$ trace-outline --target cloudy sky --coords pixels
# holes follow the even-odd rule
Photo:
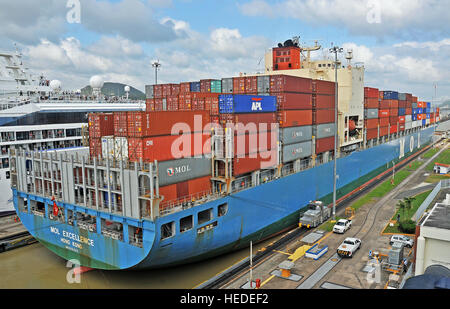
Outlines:
[[[444,0],[241,0],[14,0],[0,0],[0,50],[12,51],[15,42],[24,55],[27,66],[37,73],[44,73],[51,79],[61,79],[64,88],[76,89],[87,85],[90,77],[95,74],[102,75],[106,81],[122,82],[143,90],[145,84],[154,84],[154,71],[151,66],[152,60],[159,59],[162,65],[159,75],[159,82],[176,82],[235,76],[242,72],[255,72],[264,69],[264,54],[266,50],[294,36],[299,36],[304,44],[313,45],[316,40],[324,47],[315,57],[329,56],[326,51],[333,44],[353,49],[355,61],[364,62],[366,67],[366,85],[388,90],[414,93],[424,100],[433,100],[436,83],[438,100],[450,99],[450,0]]]

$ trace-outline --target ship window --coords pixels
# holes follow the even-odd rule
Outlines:
[[[10,179],[10,171],[6,171],[6,179]]]
[[[319,64],[318,63],[318,67],[321,67],[323,65]]]
[[[228,204],[226,203],[224,204],[222,204],[218,206],[218,217],[221,217],[226,215],[228,211]]]
[[[170,222],[170,223],[163,224],[161,227],[161,239],[165,239],[174,236],[175,232],[175,224],[174,222]]]
[[[191,230],[193,227],[193,216],[191,215],[192,216],[185,217],[180,220],[180,232],[182,233],[186,231]]]
[[[198,213],[198,224],[202,224],[207,222],[211,220],[212,220],[212,209],[208,209]]]

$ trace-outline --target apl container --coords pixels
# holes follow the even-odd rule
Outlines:
[[[305,142],[283,146],[282,151],[282,162],[285,163],[293,161],[304,158],[309,157],[312,155],[312,141],[308,141],[306,142]]]
[[[207,158],[186,158],[170,161],[159,162],[159,182],[160,186],[164,186],[185,181],[193,179],[207,176],[211,175],[211,159]]]
[[[333,123],[330,123],[326,124],[322,124],[313,126],[313,135],[314,135],[316,139],[328,138],[329,137],[334,137],[335,133],[335,124]]]
[[[254,113],[263,113],[274,112],[277,110],[276,103],[276,98],[273,96],[266,96],[244,95],[219,95],[219,113],[224,114]]]
[[[280,129],[280,141],[281,141],[283,145],[287,145],[304,142],[305,141],[310,141],[312,138],[312,127],[313,126],[309,125],[307,126],[293,127]]]

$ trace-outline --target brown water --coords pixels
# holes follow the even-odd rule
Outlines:
[[[25,288],[40,289],[123,289],[136,289],[140,288],[157,289],[191,289],[236,263],[249,255],[249,249],[245,249],[200,262],[167,269],[139,271],[107,271],[95,270],[82,274],[80,283],[68,283],[66,277],[71,268],[66,266],[66,261],[47,249],[40,242],[0,254],[0,288],[21,289]],[[259,249],[274,241],[278,237],[253,246],[254,253]]]

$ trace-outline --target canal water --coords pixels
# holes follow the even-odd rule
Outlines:
[[[79,283],[68,283],[67,276],[71,268],[66,265],[66,261],[47,249],[38,242],[28,246],[5,252],[0,254],[0,289],[123,289],[191,289],[209,279],[232,265],[249,256],[249,248],[234,252],[201,262],[165,269],[138,271],[109,271],[95,270],[82,274]],[[253,246],[254,253],[280,237],[279,236]]]

